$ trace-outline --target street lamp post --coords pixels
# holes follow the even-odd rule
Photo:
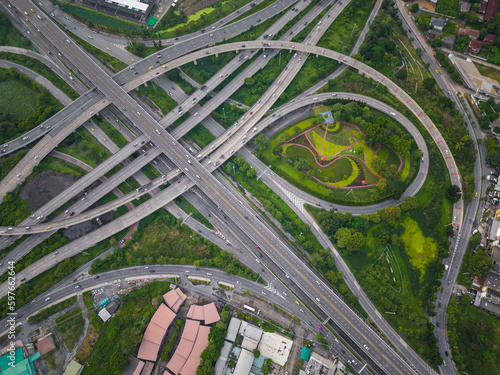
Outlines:
[[[223,115],[225,121],[225,109],[223,106]]]
[[[279,54],[279,67],[281,64],[281,51]]]

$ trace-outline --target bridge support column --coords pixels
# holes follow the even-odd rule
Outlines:
[[[215,57],[218,58],[218,53],[217,54],[216,52]]]
[[[195,60],[193,61],[194,65],[197,65],[197,60]]]

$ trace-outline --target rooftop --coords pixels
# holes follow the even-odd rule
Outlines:
[[[262,356],[272,359],[273,361],[281,366],[284,366],[288,359],[293,343],[293,341],[288,338],[278,334],[274,333],[264,332],[260,341],[258,348]]]
[[[44,338],[40,340],[36,343],[36,347],[37,349],[40,353],[40,355],[43,355],[49,352],[55,348],[55,345],[51,335],[49,335]]]
[[[203,321],[207,325],[212,324],[220,320],[220,316],[214,303],[204,305],[191,305],[187,314],[187,318],[197,320]]]
[[[443,28],[446,24],[447,23],[447,19],[445,18],[438,18],[432,17],[430,21],[430,25],[435,26],[441,28]]]
[[[486,21],[491,18],[495,16],[498,12],[499,6],[499,0],[489,0],[487,4],[487,8],[485,13],[484,20]]]

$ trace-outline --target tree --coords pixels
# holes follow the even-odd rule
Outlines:
[[[253,352],[253,354],[255,358],[259,358],[260,356],[260,351],[258,349],[254,349]]]
[[[416,3],[412,5],[411,5],[409,9],[411,13],[415,13],[419,11],[419,5],[420,4]]]
[[[248,170],[247,173],[246,172],[248,178],[254,178],[256,175],[256,170],[253,168],[252,168]]]
[[[447,199],[451,202],[454,203],[460,200],[461,196],[461,191],[459,187],[455,185],[451,185],[447,188],[446,195]]]
[[[426,90],[431,91],[434,89],[436,82],[437,81],[433,78],[432,77],[428,78],[425,78],[423,82],[423,85]]]
[[[493,268],[493,263],[492,259],[488,255],[486,249],[481,247],[477,251],[473,258],[471,266],[471,270],[474,275],[481,278],[486,276]]]
[[[402,80],[406,80],[407,78],[407,71],[404,67],[398,71],[395,75],[395,77]]]
[[[263,149],[267,146],[268,142],[264,134],[260,134],[252,140],[258,150],[262,150]]]
[[[344,248],[347,250],[347,254],[350,254],[358,250],[364,244],[365,240],[363,234],[351,228],[342,227],[335,233],[334,237],[337,241],[338,248]]]
[[[416,197],[412,196],[406,198],[405,199],[401,205],[401,208],[403,212],[411,210],[417,208],[418,204],[418,200]]]

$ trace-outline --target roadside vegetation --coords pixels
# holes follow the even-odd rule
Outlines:
[[[48,67],[46,65],[39,61],[26,55],[23,55],[5,52],[0,52],[0,59],[5,59],[17,63],[26,67],[36,72],[47,79],[63,92],[71,99],[73,100],[77,99],[80,95],[67,83],[60,77],[56,74]]]
[[[123,33],[127,36],[143,36],[148,35],[147,30],[142,26],[136,23],[103,13],[84,7],[74,4],[68,3],[63,5],[62,4],[62,9],[71,15],[91,29],[97,29],[112,33]]]
[[[201,147],[203,148],[205,147],[216,138],[212,135],[208,129],[206,129],[201,123],[197,125],[187,133],[184,137],[186,139],[191,140]]]
[[[127,64],[105,52],[95,47],[91,44],[72,33],[68,30],[65,31],[86,50],[100,61],[105,66],[112,72],[116,73],[126,68]]]
[[[254,197],[261,202],[265,210],[271,214],[281,225],[283,231],[293,236],[295,245],[300,246],[300,251],[305,258],[310,261],[313,266],[322,272],[324,276],[342,295],[345,299],[346,303],[353,305],[360,313],[365,314],[356,297],[351,292],[344,281],[342,272],[337,269],[334,258],[331,254],[331,249],[324,249],[312,232],[309,225],[303,222],[297,214],[270,188],[261,181],[256,179],[256,171],[240,156],[232,158],[223,165],[224,171],[231,176]],[[264,142],[262,136],[260,141]]]
[[[69,275],[81,266],[95,258],[98,255],[107,250],[112,246],[116,245],[121,238],[130,230],[127,228],[92,247],[86,249],[82,252],[59,263],[54,267],[33,278],[22,283],[16,291],[16,307],[19,308],[25,305],[42,294],[48,289]],[[7,295],[0,299],[0,318],[6,317],[7,311]]]
[[[208,228],[210,229],[214,229],[213,225],[188,201],[182,196],[180,196],[173,201],[188,214],[192,213],[192,217]]]
[[[105,161],[111,154],[105,147],[92,136],[88,130],[83,127],[79,127],[60,143],[55,150],[72,156],[94,167]]]
[[[57,249],[61,247],[70,242],[68,239],[58,232],[57,232],[33,248],[32,250],[16,263],[15,268],[16,274],[22,270],[43,257],[51,253]],[[6,281],[8,277],[7,272],[0,277],[0,283]],[[26,216],[30,214],[28,213]]]
[[[29,49],[34,48],[28,38],[24,37],[11,23],[6,13],[0,11],[0,46],[11,46]]]
[[[38,314],[30,316],[28,319],[28,323],[31,325],[34,325],[40,322],[61,311],[77,302],[77,297],[75,296],[68,299],[57,304],[44,309],[40,310]]]
[[[162,116],[164,116],[170,111],[177,106],[177,103],[169,96],[167,92],[153,82],[149,81],[146,86],[146,84],[139,86],[135,91],[154,111],[158,113]]]
[[[42,123],[60,110],[62,106],[44,87],[24,74],[19,72],[16,68],[4,69],[0,68],[0,145],[18,137]]]
[[[458,196],[447,194],[451,186],[446,168],[442,156],[426,131],[415,116],[410,112],[382,86],[374,86],[371,79],[365,79],[353,71],[347,70],[335,80],[329,82],[328,91],[348,91],[361,93],[383,101],[401,112],[417,126],[426,140],[430,155],[430,168],[424,185],[416,195],[417,205],[411,204],[408,210],[399,207],[386,209],[382,212],[352,219],[350,224],[343,226],[364,234],[366,241],[359,249],[351,254],[344,254],[344,258],[367,294],[381,312],[397,312],[383,315],[392,325],[426,361],[434,367],[441,362],[433,333],[433,326],[428,324],[430,315],[434,314],[435,293],[439,291],[444,268],[441,260],[448,256],[450,244],[447,238],[455,233],[451,224],[453,203]],[[432,100],[437,101],[442,94],[435,90],[432,97],[424,93],[425,108],[432,117],[438,115],[432,109],[438,106]],[[337,230],[333,231],[326,220],[314,216],[336,245],[340,239],[334,238]],[[450,112],[442,112],[438,125],[444,122],[458,129],[458,125],[450,124]],[[343,230],[337,237],[345,239],[347,231]]]
[[[184,14],[183,10],[179,7],[172,7],[155,28],[152,35],[158,38],[173,38],[200,30],[214,23],[220,19],[235,11],[247,3],[252,0],[230,0],[226,1],[219,1],[206,8],[200,10],[195,13],[188,16]]]
[[[112,374],[121,373],[129,363],[129,357],[136,355],[138,345],[141,341],[145,330],[158,305],[162,302],[162,295],[168,291],[170,283],[166,281],[160,282],[153,282],[146,284],[139,288],[133,290],[128,294],[121,297],[121,304],[119,312],[116,316],[107,323],[96,345],[84,367],[82,375],[95,374]]]
[[[216,267],[223,270],[229,274],[233,274],[256,281],[259,275],[252,272],[240,263],[237,257],[200,236],[169,213],[162,211],[156,212],[148,217],[149,221],[148,226],[141,221],[140,229],[132,234],[132,239],[126,241],[122,248],[117,248],[103,259],[97,259],[92,263],[91,274],[135,265],[172,264],[193,264],[197,267]]]
[[[452,298],[447,308],[448,318],[448,332],[449,346],[452,350],[449,354],[455,363],[460,373],[466,373],[478,375],[487,375],[499,372],[500,366],[500,320],[495,316],[472,305],[472,300],[469,294],[464,294],[458,298]]]
[[[101,128],[111,141],[113,141],[117,146],[121,148],[125,146],[129,143],[126,139],[124,135],[122,135],[120,131],[113,126],[103,115],[99,115],[94,117],[94,119],[97,123],[100,128]],[[125,124],[120,126],[125,127]]]
[[[84,320],[82,314],[81,308],[78,307],[56,318],[55,322],[56,322],[57,329],[69,352],[72,350],[78,341],[82,333],[84,326]]]

